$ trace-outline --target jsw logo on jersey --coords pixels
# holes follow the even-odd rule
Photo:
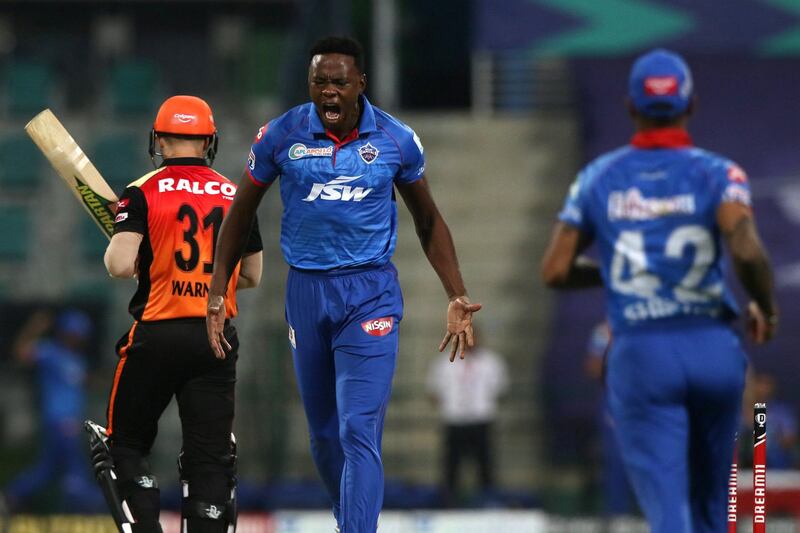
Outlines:
[[[385,317],[366,321],[361,323],[362,329],[368,334],[374,336],[383,336],[387,335],[392,331],[393,325],[393,317]]]
[[[362,175],[356,176],[340,176],[326,183],[315,183],[312,188],[309,194],[303,201],[312,202],[318,199],[332,201],[337,200],[358,202],[362,200],[373,190],[372,188],[354,187],[343,184],[350,183],[364,176]]]

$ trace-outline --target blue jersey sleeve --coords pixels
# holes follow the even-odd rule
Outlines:
[[[714,196],[714,202],[717,208],[723,203],[731,202],[751,206],[751,191],[747,175],[743,169],[734,162],[724,159],[719,159],[712,164],[711,169],[712,189]]]
[[[588,235],[592,235],[593,233],[589,218],[588,209],[588,195],[589,175],[587,170],[583,170],[578,175],[570,187],[568,194],[563,207],[558,216],[559,220],[578,229],[582,232]]]
[[[268,185],[273,182],[280,172],[279,168],[276,163],[273,156],[278,139],[276,139],[276,132],[270,129],[270,122],[259,128],[259,129],[248,156],[247,169],[250,176],[255,183],[261,185]]]
[[[402,163],[399,174],[395,177],[395,181],[399,183],[411,183],[421,178],[424,173],[425,167],[424,149],[420,140],[416,133],[407,127],[409,135],[404,135],[400,144]]]
[[[57,356],[55,347],[52,341],[48,340],[40,340],[33,345],[32,358],[33,362],[41,368],[53,367],[57,365]]]

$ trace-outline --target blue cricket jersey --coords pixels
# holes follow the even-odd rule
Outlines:
[[[87,364],[83,356],[52,340],[42,340],[35,345],[34,358],[37,368],[42,416],[47,421],[58,421],[67,418],[73,418],[80,419],[84,414],[85,395],[84,386],[87,376]]]
[[[248,171],[255,184],[264,186],[280,176],[280,189],[284,208],[281,227],[281,246],[285,260],[292,267],[311,270],[327,270],[363,266],[379,266],[388,263],[394,250],[397,236],[397,212],[393,187],[395,183],[412,183],[424,174],[423,148],[417,135],[406,125],[371,104],[361,96],[362,112],[357,129],[345,139],[339,140],[326,131],[312,103],[300,105],[271,121],[259,130],[248,159]]]
[[[722,202],[739,202],[750,206],[750,190],[746,175],[739,166],[727,159],[693,146],[687,132],[679,129],[663,129],[637,133],[629,145],[601,156],[582,170],[570,190],[559,219],[595,239],[600,253],[602,274],[605,281],[609,319],[615,332],[664,319],[695,316],[706,316],[729,320],[739,312],[726,283],[720,232],[716,220],[717,210]]]

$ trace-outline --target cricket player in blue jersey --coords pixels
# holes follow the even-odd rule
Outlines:
[[[86,392],[85,388],[88,377],[87,346],[93,327],[90,317],[78,309],[67,309],[58,314],[54,319],[48,311],[38,311],[31,316],[20,331],[11,349],[17,360],[36,369],[42,426],[40,451],[37,463],[13,479],[3,490],[5,502],[11,512],[18,512],[30,504],[33,497],[49,487],[58,486],[61,499],[57,505],[62,512],[95,512],[103,506],[102,496],[91,477],[82,436],[82,422],[85,415]]]
[[[440,278],[449,299],[446,334],[440,346],[441,352],[451,340],[451,361],[473,344],[471,321],[480,304],[470,303],[460,274],[451,235],[432,198],[426,180],[422,143],[411,128],[372,105],[364,95],[366,84],[361,46],[347,37],[330,37],[319,40],[311,49],[308,82],[311,102],[294,108],[260,128],[250,152],[247,167],[232,206],[220,230],[208,304],[208,338],[218,357],[224,357],[227,342],[223,335],[225,289],[262,196],[279,176],[283,206],[281,245],[285,260],[290,266],[286,297],[286,316],[297,378],[308,422],[313,458],[332,500],[338,527],[344,533],[374,533],[384,491],[381,438],[398,348],[398,327],[403,315],[403,303],[395,268],[390,261],[397,237],[396,188],[411,212],[423,250]]]
[[[607,367],[608,400],[625,466],[642,509],[654,533],[725,532],[728,477],[745,377],[746,359],[732,325],[739,311],[725,280],[721,242],[726,242],[738,278],[750,299],[748,329],[755,342],[765,342],[773,336],[778,322],[770,265],[754,224],[747,176],[741,168],[726,158],[692,146],[686,127],[694,102],[692,75],[683,58],[660,48],[642,56],[634,63],[629,80],[629,111],[637,130],[630,144],[599,157],[584,168],[571,188],[542,263],[542,278],[550,287],[577,288],[605,285],[613,340]],[[598,245],[599,266],[579,254],[593,241]]]

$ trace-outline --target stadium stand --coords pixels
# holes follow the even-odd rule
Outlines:
[[[114,112],[121,115],[134,115],[140,113],[151,113],[157,104],[159,75],[155,65],[146,61],[126,61],[115,65],[111,71],[109,88],[112,107]]]
[[[9,115],[15,117],[25,117],[32,116],[50,105],[52,101],[52,74],[48,65],[38,62],[15,61],[8,64],[6,71],[5,87],[6,91],[6,107]]]
[[[42,184],[42,169],[43,157],[27,135],[22,132],[11,132],[0,140],[0,189],[5,192],[32,192]]]
[[[5,205],[0,210],[0,228],[2,228],[2,232],[0,232],[0,260],[15,262],[20,262],[25,260],[28,255],[31,235],[30,216],[29,210],[25,207],[20,205]]]
[[[119,195],[126,185],[139,177],[151,168],[146,158],[147,142],[146,130],[142,130],[139,135],[129,132],[118,132],[102,135],[94,140],[88,153],[90,158],[114,191]]]
[[[81,237],[80,245],[82,259],[88,262],[93,263],[102,262],[105,250],[108,244],[106,237],[102,234],[93,220],[87,216],[82,216],[79,225],[79,230]]]

